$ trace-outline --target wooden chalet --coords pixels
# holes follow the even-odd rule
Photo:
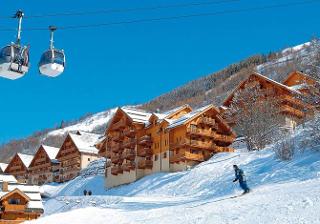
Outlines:
[[[84,132],[78,132],[76,133],[68,133],[56,157],[57,160],[60,161],[60,169],[59,182],[64,182],[72,179],[76,177],[82,169],[86,168],[90,162],[99,158],[98,151],[96,145],[101,139],[100,135]]]
[[[278,101],[280,105],[280,111],[284,115],[283,127],[289,129],[293,128],[305,117],[308,112],[312,110],[312,106],[305,103],[301,101],[298,96],[302,93],[298,91],[285,85],[268,78],[258,73],[252,73],[249,77],[240,83],[235,89],[226,99],[220,109],[224,118],[226,114],[233,101],[232,101],[234,96],[237,92],[242,90],[248,85],[256,85],[262,90],[268,93],[263,100],[269,97]],[[229,117],[227,120],[228,124],[232,126],[232,127],[236,125],[236,121]]]
[[[283,81],[283,84],[289,87],[294,90],[298,91],[302,94],[301,98],[306,97],[307,97],[314,94],[312,94],[312,90],[313,88],[317,88],[320,86],[320,82],[314,78],[304,73],[297,71],[293,71],[295,72],[290,73],[287,78]],[[315,102],[310,102],[315,109],[319,110],[320,108],[318,100],[313,101]]]
[[[317,81],[312,77],[304,73],[297,71],[291,72],[288,76],[282,83],[287,86],[302,93],[308,93],[308,86],[310,85],[314,85]]]
[[[37,219],[44,211],[41,197],[40,193],[40,189],[38,186],[22,184],[18,183],[14,176],[10,175],[0,175],[0,223],[21,223],[27,220]]]
[[[17,180],[22,183],[26,183],[28,180],[28,168],[33,158],[33,155],[24,154],[20,153],[16,153],[11,160],[5,170],[6,175],[7,174],[10,174],[16,177]]]
[[[228,147],[233,141],[235,136],[228,125],[222,122],[222,118],[217,118],[219,111],[211,105],[200,110],[193,110],[187,105],[180,107],[162,114],[158,113],[149,113],[137,110],[125,108],[119,108],[109,124],[106,131],[106,155],[108,159],[106,169],[106,187],[110,188],[118,185],[130,183],[146,175],[157,172],[164,171],[168,172],[172,171],[185,170],[189,165],[194,165],[207,159],[216,152],[225,151],[233,151]],[[209,142],[214,143],[218,143],[214,146],[206,147]],[[220,133],[210,130],[215,127],[218,128]],[[187,131],[191,128],[195,131],[195,135]],[[174,142],[177,135],[180,142]],[[195,145],[203,141],[207,142],[200,145]],[[222,141],[215,141],[214,138],[219,139]],[[191,123],[195,126],[190,127]]]
[[[53,182],[57,182],[59,181],[59,177],[60,163],[56,158],[57,155],[59,151],[59,148],[52,147],[44,145],[41,145],[36,152],[29,166],[29,169],[28,182],[32,184],[41,185],[45,183]]]

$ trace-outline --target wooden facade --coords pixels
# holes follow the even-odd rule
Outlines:
[[[171,170],[176,171],[187,168],[188,166],[192,166],[207,160],[216,153],[221,152],[233,152],[233,148],[228,147],[234,142],[236,135],[220,115],[220,113],[218,109],[212,105],[210,105],[194,111],[194,115],[182,121],[180,120],[173,121],[167,128],[169,132],[170,155],[169,155]]]
[[[105,133],[106,137],[105,144],[100,144],[101,146],[105,145],[106,149],[105,156],[108,158],[106,168],[106,187],[112,187],[132,182],[146,175],[157,172],[164,171],[168,172],[173,171],[185,170],[188,166],[192,166],[206,160],[216,152],[234,151],[228,146],[233,142],[235,135],[230,128],[219,115],[218,109],[211,105],[194,111],[186,105],[163,114],[155,113],[151,114],[146,112],[123,108],[118,109],[110,123]]]
[[[28,168],[34,156],[20,153],[16,153],[7,166],[5,172],[6,174],[10,174],[16,177],[17,180],[22,183],[26,183],[28,180]]]
[[[266,94],[262,100],[269,98],[276,100],[279,104],[281,113],[284,115],[284,127],[289,128],[287,129],[293,128],[304,119],[307,114],[312,111],[312,106],[305,103],[300,100],[299,97],[300,92],[293,89],[283,84],[279,83],[264,76],[258,73],[252,73],[248,78],[240,83],[237,87],[227,98],[220,109],[224,117],[232,103],[233,98],[235,94],[239,91],[243,90],[247,85],[256,85],[267,94]],[[227,121],[231,126],[235,126],[236,122],[235,120],[229,117]]]
[[[42,185],[43,184],[53,182],[59,182],[59,180],[60,162],[56,159],[56,156],[60,148],[50,147],[42,144],[36,152],[30,165],[29,164],[29,169],[28,182],[32,184]]]
[[[98,151],[96,147],[100,136],[98,135],[83,132],[79,132],[74,134],[70,132],[65,139],[56,157],[56,158],[60,163],[60,169],[59,182],[64,182],[72,179],[76,177],[82,169],[87,167],[90,162],[99,158]]]

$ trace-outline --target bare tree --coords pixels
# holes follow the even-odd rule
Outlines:
[[[261,89],[259,82],[251,82],[246,85],[245,88],[235,93],[229,110],[226,115],[227,119],[231,119],[235,124],[234,128],[238,134],[243,136],[249,151],[262,149],[269,143],[275,140],[282,133],[281,129],[284,119],[280,112],[279,103],[274,99],[274,90],[269,90]]]

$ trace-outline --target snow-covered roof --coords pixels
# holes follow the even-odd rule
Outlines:
[[[39,209],[43,210],[44,209],[42,201],[29,201],[27,205],[27,208],[30,209]]]
[[[168,129],[170,129],[179,126],[183,124],[189,120],[200,114],[206,110],[212,107],[212,105],[208,105],[203,107],[202,107],[192,111],[177,119],[166,119],[169,123]]]
[[[4,163],[0,163],[0,173],[1,171],[4,172],[8,165],[9,164]]]
[[[77,147],[80,152],[87,153],[91,153],[96,154],[98,153],[98,149],[95,146],[100,140],[102,136],[97,134],[90,133],[84,132],[79,132],[79,134],[77,134],[69,133],[69,135]]]
[[[27,154],[17,153],[18,156],[26,167],[29,167],[30,164],[33,159],[34,156],[32,155]]]
[[[134,121],[132,122],[144,123],[148,123],[149,119],[150,118],[152,114],[144,111],[136,110],[127,108],[123,107],[125,108],[120,108]]]
[[[43,148],[51,160],[56,158],[56,156],[58,153],[59,152],[59,148],[49,146],[45,145],[42,145]]]
[[[186,104],[181,106],[180,106],[164,112],[163,113],[164,116],[167,117],[172,114],[177,112],[178,111],[179,111],[187,107],[188,107],[190,106]]]
[[[34,185],[18,184],[13,183],[8,185],[8,189],[9,191],[13,191],[14,189],[18,189],[27,194],[28,193],[40,193],[40,186]]]
[[[296,85],[295,85],[288,87],[291,89],[297,91],[308,88],[308,84],[304,83]]]
[[[16,178],[12,175],[2,174],[0,174],[0,183],[3,182],[13,183],[17,183],[17,182]]]

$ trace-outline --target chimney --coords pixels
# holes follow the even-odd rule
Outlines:
[[[2,184],[2,191],[4,192],[8,192],[8,182],[4,181]]]

